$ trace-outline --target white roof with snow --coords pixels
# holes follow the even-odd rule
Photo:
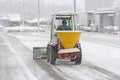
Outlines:
[[[59,11],[61,12],[57,12],[52,15],[74,15],[78,14],[78,12],[74,13],[76,12],[70,11]]]
[[[7,16],[9,19],[9,21],[13,22],[17,22],[21,21],[20,14],[8,14]]]
[[[99,8],[93,11],[87,11],[87,13],[94,13],[98,14],[103,13],[115,13],[116,11],[115,12],[115,7],[109,7],[105,8]]]
[[[29,20],[26,22],[31,23],[37,23],[38,21],[38,19],[36,18],[32,20]],[[49,18],[41,18],[40,17],[39,22],[44,22],[42,21],[46,22],[49,21]]]
[[[8,17],[4,16],[2,16],[1,15],[0,20],[8,20]]]

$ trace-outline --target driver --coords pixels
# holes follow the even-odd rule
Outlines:
[[[71,30],[71,27],[69,26],[67,26],[67,22],[64,18],[64,20],[62,20],[62,25],[58,26],[57,30]]]

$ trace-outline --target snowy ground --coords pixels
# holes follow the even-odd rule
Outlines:
[[[82,46],[83,56],[83,62],[82,64],[77,66],[72,63],[68,61],[59,61],[58,59],[56,67],[54,66],[48,65],[51,66],[53,70],[57,72],[58,74],[62,76],[66,79],[71,80],[119,80],[120,78],[120,63],[119,65],[120,59],[120,36],[116,35],[112,35],[97,33],[83,33],[83,34],[80,40]],[[46,46],[49,41],[49,39],[50,33],[46,31],[47,32],[40,32],[38,33],[34,32],[30,33],[30,32],[12,33],[8,33],[6,34],[17,38],[18,40],[32,51],[33,47],[35,47]],[[47,63],[46,60],[45,63]]]
[[[98,66],[110,71],[120,75],[120,66],[119,64],[120,60],[120,56],[119,58],[120,54],[118,53],[120,53],[120,49],[117,47],[113,47],[108,45],[104,45],[108,43],[105,43],[101,44],[97,43],[96,45],[96,42],[94,43],[89,42],[89,39],[87,42],[82,40],[81,42],[82,46],[83,56],[83,60],[84,60]],[[49,40],[49,35],[46,34],[48,34],[47,32],[45,33],[33,33],[29,36],[25,37],[27,36],[21,35],[13,35],[16,36],[18,38],[19,38],[20,41],[32,50],[33,48],[33,47],[37,46],[35,47],[40,46],[46,46]],[[105,39],[106,37],[105,35],[101,34],[103,35],[93,35],[91,33],[90,38],[91,36],[97,38]],[[113,39],[113,36],[109,36],[107,35],[108,37],[107,38],[110,38],[107,40],[112,39]],[[114,35],[114,38],[118,38],[120,41],[120,37],[115,37]],[[87,35],[86,32],[85,34]],[[44,34],[44,36],[42,35]]]
[[[120,36],[118,35],[113,35],[105,34],[101,33],[103,34],[94,33],[96,34],[92,33],[86,33],[82,36],[81,41],[82,39],[82,45],[84,57],[83,59],[86,61],[96,65],[105,69],[113,72],[120,75],[120,64],[119,66],[120,58]]]
[[[43,68],[38,66],[40,65],[36,64],[36,63],[33,59],[31,55],[30,57],[30,53],[32,53],[32,51],[27,49],[27,48],[22,45],[16,40],[11,37],[7,37],[3,32],[1,35],[0,33],[0,80],[43,80],[41,79],[48,80],[55,80],[54,78],[50,77],[50,76],[47,72],[42,69]]]

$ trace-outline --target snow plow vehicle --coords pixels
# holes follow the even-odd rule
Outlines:
[[[81,46],[79,42],[79,39],[82,33],[82,32],[77,30],[76,23],[76,19],[78,14],[70,12],[61,12],[54,14],[52,17],[51,32],[50,42],[48,43],[47,48],[47,62],[48,62],[53,65],[57,64],[56,63],[57,58],[58,59],[69,60],[73,62],[75,62],[75,64],[81,64],[82,58],[82,51]],[[57,30],[57,28],[61,23],[64,18],[67,22],[67,26],[68,24],[71,28],[71,30]]]

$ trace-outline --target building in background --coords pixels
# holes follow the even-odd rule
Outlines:
[[[0,16],[0,25],[4,26],[8,26],[9,25],[9,21],[8,17],[4,16]]]
[[[43,25],[51,25],[51,18],[40,18],[39,21],[40,26]],[[38,19],[36,17],[35,19],[29,20],[27,20],[27,24],[29,24],[31,26],[37,26],[38,22]]]
[[[112,27],[117,26],[120,30],[120,3],[119,5],[120,1],[118,0],[95,0],[89,1],[91,0],[86,0],[86,8],[85,8],[87,15],[87,26],[91,26],[89,25],[94,24],[96,25],[103,30],[104,28],[110,26]]]
[[[21,22],[20,14],[7,14],[9,15],[0,16],[0,25],[7,26],[11,27],[9,26],[13,27],[16,26],[20,26]]]
[[[21,19],[20,14],[8,14],[7,16],[9,20],[9,26],[20,26],[21,22]]]

